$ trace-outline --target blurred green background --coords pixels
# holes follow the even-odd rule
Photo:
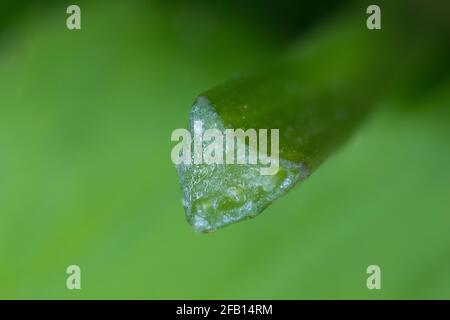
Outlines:
[[[332,14],[338,5],[286,2],[274,9],[270,1],[238,2],[175,1],[171,3],[135,1],[120,4],[104,1],[79,2],[82,14],[82,31],[68,31],[65,26],[67,2],[44,2],[3,2],[0,28],[0,298],[127,298],[163,299],[212,298],[256,299],[381,298],[450,298],[450,108],[450,80],[441,81],[419,98],[386,100],[348,144],[305,181],[255,219],[236,224],[212,234],[196,234],[185,221],[177,175],[170,158],[172,129],[186,127],[191,105],[196,95],[241,71],[266,63],[282,52],[292,40]],[[82,290],[66,290],[66,267],[72,264],[80,265],[82,274]],[[382,273],[382,290],[368,290],[366,268],[372,264],[380,265]]]

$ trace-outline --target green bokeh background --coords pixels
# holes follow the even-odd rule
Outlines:
[[[384,101],[353,139],[307,180],[276,202],[257,218],[231,226],[212,234],[196,234],[185,221],[177,175],[170,158],[172,130],[186,126],[191,104],[197,94],[243,70],[263,64],[282,52],[291,34],[273,27],[265,19],[246,18],[244,12],[219,6],[210,8],[201,3],[152,4],[141,2],[122,4],[99,1],[82,3],[82,31],[68,31],[65,26],[67,2],[29,6],[3,27],[0,36],[0,298],[102,298],[152,299],[159,298],[233,298],[237,299],[282,298],[294,299],[307,298],[450,298],[450,108],[450,82],[441,82],[421,99]],[[80,265],[82,272],[82,290],[66,290],[66,267],[72,264]],[[382,272],[382,289],[370,291],[366,286],[366,267],[372,264],[380,265]]]

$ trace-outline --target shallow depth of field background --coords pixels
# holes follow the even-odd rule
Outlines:
[[[21,5],[11,1],[2,4],[0,30],[0,298],[289,298],[450,298],[450,81],[442,81],[418,99],[394,99],[383,102],[352,140],[307,180],[271,206],[257,218],[233,225],[212,234],[196,234],[185,221],[177,175],[170,158],[172,130],[186,126],[191,105],[195,96],[240,71],[263,65],[285,49],[296,32],[306,32],[317,20],[326,19],[333,9],[327,5],[300,5],[304,24],[269,8],[268,2],[255,9],[250,2],[210,5],[201,2],[147,3],[139,0],[121,4],[104,1],[79,2],[82,12],[82,31],[67,31],[65,24],[67,3],[59,1]],[[71,264],[80,265],[82,272],[82,291],[66,290],[66,267]],[[366,267],[373,263],[382,268],[382,290],[369,291],[366,287]]]

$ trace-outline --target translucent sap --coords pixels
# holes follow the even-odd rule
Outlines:
[[[185,210],[187,219],[196,231],[203,232],[211,232],[235,222],[254,217],[260,213],[276,199],[285,194],[299,181],[305,179],[308,175],[307,170],[300,164],[280,159],[278,172],[274,175],[260,175],[260,168],[264,165],[258,164],[254,165],[248,164],[194,164],[193,158],[190,164],[183,164],[177,165],[177,169],[183,194],[182,202]],[[226,129],[222,120],[207,99],[199,97],[193,107],[190,118],[189,131],[194,137],[194,122],[201,121],[203,130],[215,128],[224,133]]]

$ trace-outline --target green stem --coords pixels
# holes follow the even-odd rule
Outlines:
[[[400,82],[404,83],[409,81],[414,66],[419,60],[424,63],[433,57],[438,37],[429,35],[435,26],[410,33],[415,20],[400,13],[404,8],[398,3],[394,6],[382,5],[383,20],[382,30],[367,30],[365,23],[365,7],[361,6],[336,18],[328,26],[324,26],[295,46],[285,57],[267,67],[264,71],[233,79],[202,94],[194,106],[191,116],[191,133],[194,121],[202,121],[204,129],[217,128],[223,131],[227,128],[279,129],[280,139],[280,169],[275,176],[261,176],[258,170],[260,165],[182,165],[178,169],[183,189],[183,201],[188,220],[197,231],[213,231],[234,222],[256,216],[272,202],[287,192],[298,182],[306,178],[341,145],[347,140],[384,94]],[[408,9],[417,13],[417,6]]]

